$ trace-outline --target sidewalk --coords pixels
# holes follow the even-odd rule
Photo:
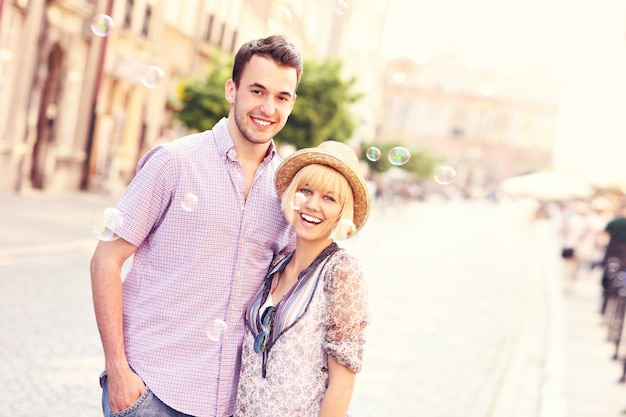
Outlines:
[[[527,254],[530,269],[525,278],[538,280],[534,305],[530,305],[525,313],[526,321],[520,336],[515,342],[515,353],[507,364],[510,368],[507,375],[500,384],[497,407],[492,412],[481,414],[490,417],[621,417],[626,407],[626,386],[616,382],[621,374],[623,355],[618,362],[612,359],[614,345],[606,341],[607,331],[598,312],[600,304],[599,278],[592,274],[582,275],[569,292],[565,292],[562,280],[562,265],[559,242],[552,226],[547,222],[533,223],[529,238],[532,247]]]
[[[544,247],[542,251],[544,279],[554,278],[548,305],[552,308],[548,315],[551,323],[548,337],[553,341],[547,345],[545,371],[548,383],[544,390],[543,395],[550,407],[541,410],[540,417],[553,417],[555,409],[567,417],[620,417],[626,415],[626,385],[618,383],[626,355],[621,352],[619,360],[613,360],[614,345],[607,341],[607,328],[602,323],[602,318],[599,312],[601,301],[600,270],[586,271],[581,273],[569,292],[565,291],[562,279],[562,265],[559,253],[560,246],[549,225],[543,224],[542,242],[536,242]],[[562,407],[558,407],[559,400],[563,401]]]
[[[93,247],[98,241],[91,232],[91,224],[95,216],[101,215],[104,209],[116,205],[117,197],[102,194],[84,193],[64,193],[54,194],[31,191],[20,194],[4,191],[0,195],[0,260],[7,257],[18,257],[41,253],[57,253],[84,247]]]
[[[619,360],[613,360],[614,344],[607,341],[607,328],[602,324],[599,312],[601,300],[599,277],[594,276],[578,280],[572,293],[565,296],[566,335],[566,377],[568,417],[591,417],[596,416],[609,417],[624,416],[626,408],[626,385],[619,383],[625,356],[621,348]]]

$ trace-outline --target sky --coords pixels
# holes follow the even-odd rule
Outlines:
[[[383,44],[387,57],[408,56],[422,62],[440,51],[452,50],[461,55],[468,66],[475,68],[492,67],[508,73],[548,74],[561,82],[562,90],[556,135],[555,164],[557,169],[605,178],[626,179],[626,0],[441,0],[437,1],[415,0],[390,0],[387,29],[383,35]]]

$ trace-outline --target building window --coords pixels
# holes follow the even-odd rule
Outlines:
[[[225,38],[226,27],[226,23],[222,23],[221,28],[220,35],[217,44],[221,50],[222,46],[223,47],[224,38]]]
[[[144,17],[141,34],[147,37],[148,37],[150,28],[150,24],[152,15],[152,6],[148,5],[145,10],[144,15]]]
[[[209,18],[206,33],[205,39],[207,43],[211,44],[212,33],[215,21],[215,15],[210,15]]]
[[[450,133],[453,139],[461,139],[463,138],[465,133],[464,132],[463,128],[456,126],[454,126],[451,131]]]
[[[235,30],[232,35],[230,48],[229,52],[232,53],[234,53],[237,47],[237,42],[238,32],[239,31]]]
[[[124,19],[123,23],[123,27],[127,28],[131,28],[132,21],[132,17],[134,5],[134,0],[127,0],[126,3],[126,7]]]

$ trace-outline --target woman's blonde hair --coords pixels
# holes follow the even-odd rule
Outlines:
[[[345,220],[353,223],[354,209],[354,201],[352,189],[344,176],[334,169],[325,165],[319,164],[312,164],[304,167],[297,172],[281,197],[281,209],[287,221],[291,224],[294,222],[296,210],[292,207],[294,200],[295,194],[304,186],[311,189],[326,191],[332,191],[336,199],[342,206],[342,210],[330,234],[333,235],[338,224]]]

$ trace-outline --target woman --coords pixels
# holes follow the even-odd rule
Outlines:
[[[356,376],[361,368],[365,328],[368,318],[362,270],[356,259],[338,246],[333,239],[350,237],[363,226],[369,214],[369,196],[366,184],[359,171],[359,160],[347,145],[333,141],[326,141],[317,147],[299,150],[284,160],[277,170],[275,182],[283,213],[296,232],[295,251],[275,258],[262,286],[247,309],[245,318],[246,332],[242,349],[242,363],[235,416],[240,417],[287,416],[292,417],[347,416]]]

